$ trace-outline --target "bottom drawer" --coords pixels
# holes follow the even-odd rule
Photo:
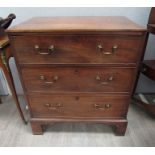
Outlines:
[[[49,94],[51,95],[43,94],[32,94],[28,96],[30,109],[31,107],[32,117],[59,117],[68,118],[91,117],[95,118],[104,117],[108,118],[119,117],[125,117],[127,112],[129,100],[129,96],[127,95],[116,95],[112,94],[108,95],[98,95],[100,94],[95,95],[89,94],[91,95],[57,95]]]

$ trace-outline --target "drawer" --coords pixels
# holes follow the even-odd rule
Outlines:
[[[106,63],[136,63],[139,58],[140,52],[139,54],[139,49],[141,45],[141,38],[137,36],[122,36],[100,35],[58,35],[44,36],[38,35],[40,36],[34,36],[29,35],[23,36],[13,37],[12,41],[14,48],[15,56],[20,64],[59,64],[70,63],[68,64],[89,63],[99,64]]]
[[[61,92],[130,92],[134,79],[135,70],[134,68],[112,67],[38,67],[31,67],[33,68],[28,67],[24,67],[21,72],[26,91],[31,92],[46,92],[50,93]]]
[[[71,95],[57,95],[59,94],[53,95],[34,94],[28,96],[29,102],[29,104],[33,117],[68,117],[72,118],[85,117],[93,117],[91,118],[100,117],[110,117],[108,118],[117,117],[122,117],[126,116],[128,106],[130,99],[129,101],[129,96],[125,95],[122,96],[113,94],[103,95],[95,94],[97,95],[77,95],[79,94]]]

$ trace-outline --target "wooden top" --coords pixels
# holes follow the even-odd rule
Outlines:
[[[60,32],[73,31],[77,32],[97,31],[146,31],[146,29],[133,22],[125,17],[119,16],[104,16],[100,17],[36,17],[29,20],[25,22],[13,27],[8,29],[7,32],[11,33],[26,32]]]

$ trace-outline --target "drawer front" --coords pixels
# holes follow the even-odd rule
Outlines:
[[[22,76],[26,90],[26,91],[31,92],[49,92],[53,93],[58,92],[130,92],[134,78],[135,70],[134,68],[108,67],[51,67],[29,68],[26,67],[22,68]]]
[[[38,95],[30,95],[28,96],[29,100],[29,103],[33,117],[71,117],[75,118],[82,117],[94,117],[92,118],[99,117],[122,117],[126,116],[127,111],[129,102],[129,96],[121,96],[112,94],[108,95],[46,95],[42,95],[36,94]]]
[[[141,37],[133,36],[121,36],[89,35],[55,35],[50,36],[21,36],[13,37],[12,41],[14,46],[15,55],[19,63],[24,64],[49,64],[68,63],[72,64],[72,63],[76,64],[81,63],[92,63],[96,64],[109,63],[136,63],[139,58],[140,53],[139,49],[141,45]]]

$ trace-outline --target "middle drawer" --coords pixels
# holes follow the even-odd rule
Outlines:
[[[21,69],[22,77],[25,87],[27,92],[46,92],[50,93],[65,92],[130,92],[134,78],[133,74],[134,75],[136,70],[134,68],[114,67],[38,67],[25,67]]]

